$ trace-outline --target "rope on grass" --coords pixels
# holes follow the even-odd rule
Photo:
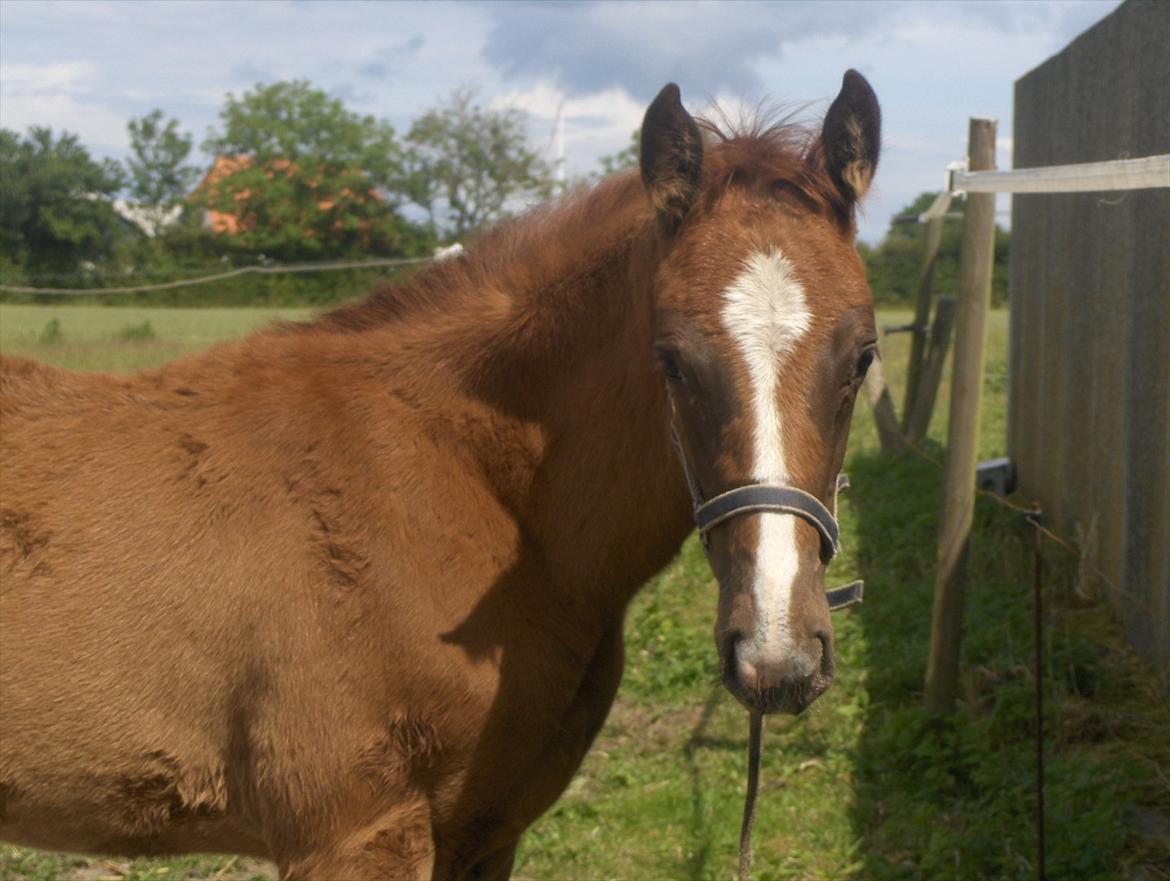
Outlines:
[[[1042,598],[1042,534],[1039,528],[1039,521],[1042,515],[1038,504],[1034,504],[1034,512],[1027,518],[1035,528],[1033,542],[1033,586],[1035,697],[1036,739],[1035,746],[1035,784],[1037,804],[1035,821],[1037,840],[1037,881],[1046,881],[1045,789],[1043,656],[1044,634],[1044,624]]]
[[[741,828],[738,873],[738,881],[750,881],[753,852],[751,841],[756,817],[762,750],[763,713],[751,712],[749,716],[749,754],[747,787]]]

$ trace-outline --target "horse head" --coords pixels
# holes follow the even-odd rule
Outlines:
[[[721,589],[715,634],[724,685],[751,711],[799,713],[827,689],[833,678],[833,631],[824,589],[825,568],[836,549],[836,493],[854,402],[877,345],[871,294],[855,244],[855,209],[872,181],[879,150],[880,113],[875,96],[862,75],[849,71],[816,136],[788,124],[727,135],[687,114],[675,85],[666,86],[647,110],[642,130],[640,174],[657,217],[662,258],[654,280],[656,352],[672,407],[672,431],[697,509],[710,563]],[[718,498],[728,510],[712,511]]]

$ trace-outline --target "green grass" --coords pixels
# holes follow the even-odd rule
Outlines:
[[[933,465],[912,457],[891,461],[881,456],[868,406],[857,409],[847,466],[855,486],[842,501],[843,556],[833,563],[832,582],[865,576],[867,601],[836,616],[838,677],[833,689],[800,718],[775,717],[767,724],[754,875],[755,879],[1029,879],[1034,877],[1032,754],[1034,732],[1029,542],[1020,519],[981,500],[971,549],[961,702],[953,719],[932,721],[920,710],[942,476]],[[712,629],[717,588],[693,538],[670,567],[640,592],[627,621],[627,671],[611,717],[564,797],[524,836],[515,876],[526,879],[726,879],[734,876],[746,757],[746,716],[717,684]],[[1128,649],[1102,606],[1080,607],[1070,589],[1074,570],[1060,551],[1048,549],[1046,675],[1049,879],[1170,879],[1170,848],[1163,825],[1170,808],[1170,710],[1153,676]],[[168,310],[0,305],[0,350],[88,369],[129,369],[156,364],[271,320],[270,310]],[[1006,405],[1006,313],[991,314],[980,457],[1002,455]],[[0,879],[94,879],[106,865],[103,861],[1,848]],[[229,858],[193,857],[174,860],[117,862],[110,878],[212,878]],[[883,339],[885,371],[898,403],[909,341],[904,335]],[[941,459],[949,388],[944,378],[927,448]],[[149,322],[154,339],[118,341],[119,330]],[[261,867],[235,862],[221,878],[250,879]],[[909,312],[882,312],[878,325],[906,323]],[[56,341],[39,341],[52,320],[60,322]]]
[[[34,358],[71,369],[93,371],[131,371],[159,365],[175,358],[201,350],[216,342],[238,337],[256,328],[280,319],[300,319],[312,314],[310,309],[230,308],[172,308],[81,306],[49,306],[0,303],[0,346],[5,354]]]

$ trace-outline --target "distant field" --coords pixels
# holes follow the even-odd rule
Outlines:
[[[1033,879],[1032,696],[1028,548],[1020,521],[981,502],[971,552],[962,704],[954,718],[940,723],[920,711],[942,480],[935,467],[912,457],[892,462],[880,456],[868,406],[860,403],[847,462],[855,486],[842,501],[843,556],[832,565],[832,583],[866,577],[866,603],[836,617],[838,674],[835,686],[802,718],[772,718],[767,726],[755,879],[890,879]],[[727,879],[734,876],[746,752],[746,716],[718,685],[711,637],[716,589],[699,546],[692,538],[675,561],[638,596],[626,624],[628,668],[612,715],[567,793],[524,838],[515,871],[520,879]],[[1165,879],[1170,845],[1155,832],[1170,803],[1164,784],[1170,761],[1170,714],[1151,676],[1124,645],[1101,608],[1072,609],[1067,561],[1053,553],[1048,586],[1053,613],[1048,643],[1049,873],[1050,879]],[[86,370],[125,370],[154,365],[256,327],[278,315],[270,310],[170,310],[0,305],[0,350]],[[0,878],[13,881],[207,879],[239,881],[272,872],[262,864],[222,857],[124,861],[53,855],[0,847]],[[991,314],[981,458],[1003,454],[1006,385],[1006,312]],[[899,404],[908,339],[903,334],[883,339],[885,370]],[[927,448],[938,458],[946,421],[947,387],[944,383]],[[880,312],[879,325],[907,323],[909,312]],[[304,311],[281,311],[281,318],[303,318]]]
[[[238,337],[271,321],[307,318],[313,313],[310,309],[170,308],[0,304],[0,348],[4,353],[38,359],[71,369],[94,371],[126,371],[155,366],[205,348],[213,343]]]

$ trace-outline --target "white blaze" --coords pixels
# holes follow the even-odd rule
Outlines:
[[[794,265],[778,250],[750,255],[742,272],[724,292],[723,323],[737,344],[747,366],[752,386],[753,442],[753,480],[782,486],[790,482],[786,463],[780,414],[776,403],[777,379],[781,364],[812,324],[803,288],[797,278]],[[759,515],[759,534],[752,588],[756,607],[756,632],[744,642],[745,660],[758,661],[792,651],[789,617],[792,591],[799,566],[794,517],[777,513],[763,513]]]

